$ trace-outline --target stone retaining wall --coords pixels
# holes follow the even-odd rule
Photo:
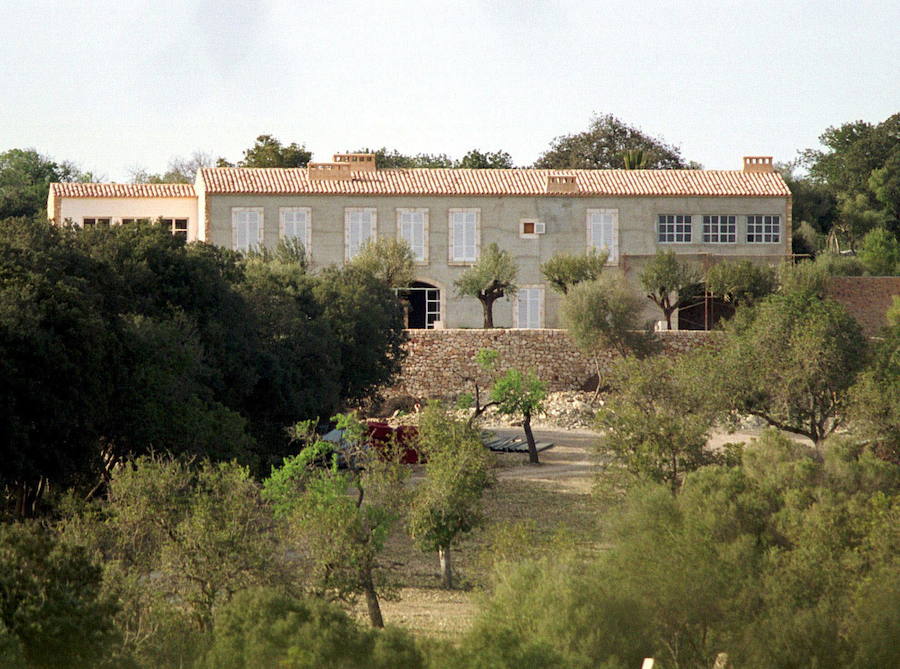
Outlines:
[[[852,316],[856,318],[867,335],[874,336],[887,324],[886,313],[892,302],[893,296],[900,295],[900,276],[888,277],[858,277],[843,276],[830,278],[827,287],[828,296],[844,305]]]
[[[565,330],[554,329],[447,329],[443,330],[409,330],[408,352],[399,383],[386,394],[391,395],[404,394],[422,398],[452,395],[471,388],[464,380],[464,376],[476,376],[480,372],[472,357],[483,347],[499,351],[501,368],[515,367],[525,370],[532,369],[546,382],[550,391],[571,390],[580,389],[594,373],[593,364],[579,352]],[[663,343],[663,354],[675,355],[707,345],[716,340],[716,332],[690,331],[658,332]],[[606,366],[617,356],[612,350],[602,358]]]

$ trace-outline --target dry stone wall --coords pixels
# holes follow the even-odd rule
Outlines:
[[[393,395],[404,394],[419,398],[450,396],[471,389],[464,380],[466,376],[475,377],[480,372],[472,357],[481,349],[490,348],[499,352],[501,368],[516,367],[523,370],[534,370],[539,377],[546,382],[550,391],[577,390],[594,374],[593,363],[579,352],[565,329],[446,329],[442,330],[408,330],[409,340],[406,345],[408,353],[399,383],[387,393]],[[663,343],[663,355],[676,355],[715,343],[718,333],[697,331],[672,331],[658,333]],[[603,356],[601,364],[606,368],[617,356],[611,349]]]
[[[827,289],[828,296],[844,305],[850,314],[855,317],[867,335],[874,336],[887,324],[886,313],[892,302],[893,297],[900,294],[900,276],[890,277],[842,277],[830,277]]]

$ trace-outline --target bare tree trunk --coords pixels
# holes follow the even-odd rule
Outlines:
[[[601,371],[600,360],[599,355],[594,357],[594,363],[595,371],[597,375],[597,384],[591,403],[592,405],[596,404],[601,392]]]
[[[364,579],[364,590],[369,617],[371,625],[376,628],[384,628],[384,623],[377,594],[371,576],[371,572],[367,572]]]
[[[525,433],[528,446],[529,456],[529,464],[540,464],[535,441],[531,428],[531,413],[525,413],[524,416],[523,426]]]
[[[453,575],[451,559],[450,547],[449,543],[446,545],[438,548],[438,555],[440,564],[442,587],[445,589],[453,589]]]
[[[493,322],[492,306],[495,299],[487,298],[480,298],[483,309],[483,327],[486,329],[491,329],[494,327]]]

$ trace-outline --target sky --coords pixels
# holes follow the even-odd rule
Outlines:
[[[236,161],[261,133],[304,145],[322,162],[336,152],[383,146],[406,153],[445,153],[458,158],[472,148],[509,151],[517,165],[531,165],[557,136],[585,131],[594,115],[609,113],[681,149],[682,155],[711,169],[738,169],[743,155],[773,155],[777,161],[793,160],[799,150],[818,146],[818,137],[827,127],[858,119],[878,123],[900,109],[900,4],[897,0],[740,2],[720,0],[556,2],[542,1],[269,0],[234,2],[226,0],[82,1],[0,0],[0,150],[32,147],[55,160],[70,160],[110,181],[125,181],[135,167],[162,173],[171,158],[202,151]]]

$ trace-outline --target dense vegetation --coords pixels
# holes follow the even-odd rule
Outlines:
[[[402,312],[393,291],[376,277],[356,267],[330,268],[313,275],[288,254],[244,257],[204,244],[187,245],[153,223],[83,231],[58,227],[21,217],[0,222],[0,395],[3,467],[0,473],[4,508],[21,516],[34,514],[49,490],[53,494],[72,486],[87,496],[99,489],[111,470],[122,460],[153,451],[218,460],[236,459],[262,473],[290,451],[285,426],[304,419],[325,417],[364,398],[398,372],[402,350]]]

